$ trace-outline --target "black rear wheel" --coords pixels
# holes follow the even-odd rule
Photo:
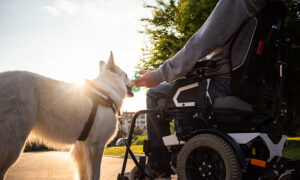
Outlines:
[[[212,180],[237,180],[241,179],[242,174],[239,162],[233,150],[227,142],[222,138],[216,135],[212,134],[200,134],[188,140],[181,150],[179,154],[178,153],[177,166],[178,178],[181,180],[193,180],[197,179]]]

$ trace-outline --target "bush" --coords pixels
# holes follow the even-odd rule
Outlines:
[[[143,133],[143,130],[139,129],[135,129],[137,130],[134,130],[133,134],[137,136],[143,135],[144,131]]]
[[[145,135],[141,136],[132,144],[135,145],[143,145],[144,140],[147,140],[147,136]]]
[[[288,141],[288,143],[286,147],[284,148],[283,152],[283,156],[290,159],[300,159],[300,141]]]
[[[134,136],[132,137],[133,141],[135,141],[141,136]]]
[[[24,152],[28,152],[41,151],[51,151],[55,150],[53,148],[49,148],[46,146],[45,145],[32,142],[28,142],[30,143],[27,143],[24,149]]]

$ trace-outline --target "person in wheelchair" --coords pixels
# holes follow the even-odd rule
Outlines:
[[[174,80],[192,70],[196,63],[200,61],[214,60],[215,64],[206,64],[207,68],[205,75],[210,78],[208,85],[209,98],[212,104],[215,98],[220,97],[224,97],[232,95],[231,83],[232,71],[242,66],[246,58],[255,30],[257,23],[254,17],[272,0],[220,0],[213,11],[200,29],[193,35],[182,49],[174,56],[166,61],[157,69],[153,71],[145,71],[141,72],[142,76],[132,81],[136,86],[141,87],[141,86],[150,88],[147,93],[147,109],[154,109],[161,108],[165,106],[164,98],[169,94],[174,84]],[[170,134],[170,127],[169,122],[163,120],[153,115],[148,115],[147,120],[148,140],[151,140],[151,153],[148,159],[148,165],[156,177],[170,179],[171,168],[170,167],[170,155],[161,138]]]

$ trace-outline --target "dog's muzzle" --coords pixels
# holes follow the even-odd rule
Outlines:
[[[133,97],[134,95],[133,90],[132,92],[132,87],[126,86],[127,90],[127,96],[129,97]]]

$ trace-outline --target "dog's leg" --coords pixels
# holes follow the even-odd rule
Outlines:
[[[77,174],[75,175],[77,176],[76,179],[83,180],[89,179],[88,178],[88,173],[87,168],[88,170],[87,164],[88,166],[86,154],[83,152],[85,151],[84,149],[85,147],[84,142],[78,141],[72,146],[71,150],[71,154],[73,161],[76,165]]]
[[[24,146],[27,136],[29,133],[24,134],[24,136],[16,138],[14,135],[9,136],[11,137],[6,137],[0,141],[7,142],[6,144],[0,143],[1,150],[0,151],[0,180],[4,179],[6,173],[10,166],[12,166],[18,159],[24,148]]]
[[[77,178],[81,180],[99,180],[100,178],[100,167],[103,153],[105,144],[87,144],[86,142],[82,142],[78,141],[73,146],[71,150],[71,154],[74,162],[76,163],[77,171]]]
[[[90,147],[90,154],[89,158],[90,158],[88,162],[90,162],[90,180],[99,180],[100,178],[100,170],[102,158],[105,145],[106,144],[100,143],[98,144],[94,144],[87,147]]]
[[[17,161],[24,148],[24,145],[29,134],[32,128],[34,123],[34,119],[35,111],[33,108],[29,110],[26,108],[19,107],[18,109],[17,107],[12,111],[10,113],[6,113],[4,117],[2,113],[3,120],[0,116],[0,120],[0,158],[0,180],[4,179],[5,175],[9,168],[11,166]]]
[[[6,143],[0,143],[1,150],[0,151],[0,180],[4,179],[6,173],[10,166],[11,166],[16,162],[20,155],[23,150],[25,141],[26,141],[27,135],[30,133],[27,133],[20,137],[15,137],[13,134],[9,135],[9,132],[7,136],[2,136],[4,138],[0,140],[3,142],[8,142]]]

